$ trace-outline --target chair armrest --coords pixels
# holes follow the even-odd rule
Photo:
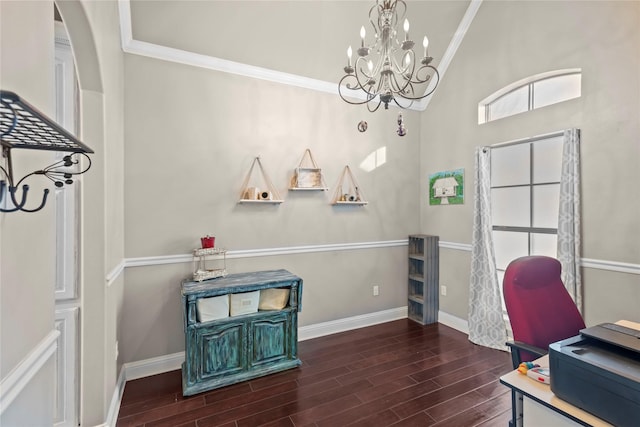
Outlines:
[[[510,341],[505,344],[510,348],[512,359],[514,369],[518,367],[522,362],[521,351],[527,352],[537,357],[541,357],[547,354],[549,352],[546,350],[535,346],[519,341]]]

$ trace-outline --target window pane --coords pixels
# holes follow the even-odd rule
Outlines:
[[[538,81],[534,83],[534,91],[533,108],[539,108],[571,99],[576,98],[581,96],[581,74],[573,74],[550,78]]]
[[[508,185],[515,185],[528,184],[530,180],[530,151],[529,144],[519,144],[500,148],[495,148],[491,150],[491,183],[492,187]]]
[[[487,106],[489,110],[489,121],[496,120],[501,118],[528,111],[529,95],[529,85],[526,85],[508,93],[497,99]]]
[[[499,231],[494,231],[493,234],[495,255],[496,257],[496,268],[504,270],[511,261],[517,258],[528,255],[529,242],[528,233]]]
[[[542,255],[557,258],[557,234],[541,234],[531,233],[531,255]]]
[[[558,218],[560,184],[551,184],[549,185],[541,185],[533,187],[533,207],[534,205],[532,223],[533,227],[553,228],[557,228]]]
[[[537,183],[560,182],[562,160],[563,136],[536,141],[532,144],[533,150],[533,183]]]
[[[516,187],[493,189],[491,190],[492,206],[492,219],[493,225],[528,227],[530,226],[530,187]]]

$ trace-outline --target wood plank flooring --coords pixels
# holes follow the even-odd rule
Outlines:
[[[512,369],[508,353],[477,346],[469,342],[466,335],[440,324],[422,326],[407,319],[403,319],[378,325],[305,341],[299,343],[299,356],[303,363],[301,367],[189,397],[182,397],[180,370],[128,382],[125,387],[117,427],[137,426],[198,427],[214,426],[233,427],[281,427],[304,426],[322,427],[351,426],[441,426],[453,427],[482,426],[508,426],[511,400],[509,390],[498,382],[498,378]]]

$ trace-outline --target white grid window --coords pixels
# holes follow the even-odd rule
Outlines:
[[[522,256],[537,255],[556,256],[558,211],[563,137],[559,136],[548,137],[491,148],[491,187],[493,236],[499,282],[501,285],[506,267],[513,260]]]

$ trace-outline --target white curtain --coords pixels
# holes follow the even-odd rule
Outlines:
[[[492,237],[491,202],[490,192],[491,154],[489,147],[476,147],[475,158],[474,207],[471,268],[468,323],[469,329],[469,340],[477,344],[506,351],[505,341],[507,341],[506,326],[503,317],[500,288],[497,275],[494,249]]]
[[[582,314],[582,287],[580,265],[581,229],[580,204],[580,164],[579,159],[580,129],[569,129],[564,132],[559,211],[557,238],[557,257],[562,266],[562,279],[579,310]]]

